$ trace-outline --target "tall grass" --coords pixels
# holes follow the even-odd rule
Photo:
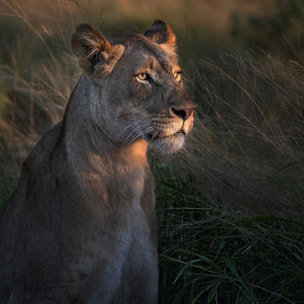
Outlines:
[[[237,50],[220,51],[209,59],[195,60],[195,69],[191,64],[191,58],[197,58],[203,39],[198,42],[200,29],[196,28],[195,35],[187,35],[187,30],[196,26],[186,24],[185,29],[177,29],[177,38],[180,33],[186,46],[180,45],[184,66],[186,87],[198,106],[195,119],[195,127],[184,148],[180,153],[166,159],[152,152],[150,156],[156,182],[157,208],[159,220],[160,264],[160,303],[302,303],[304,298],[304,228],[302,223],[304,196],[304,149],[303,57],[300,53],[297,60],[283,61],[269,56],[252,54]],[[81,21],[96,21],[97,26],[103,22],[87,7],[69,6],[70,14],[54,4],[51,12],[42,24],[40,14],[31,15],[20,1],[5,0],[7,14],[1,18],[0,81],[0,205],[4,204],[16,185],[22,162],[41,134],[61,119],[71,91],[80,75],[80,71],[70,54],[69,40],[75,24]],[[134,31],[134,25],[120,23],[117,18],[115,26],[116,30],[122,27]],[[142,32],[149,25],[138,18],[134,24]],[[104,24],[105,32],[111,32],[109,25]]]
[[[215,207],[202,192],[194,187],[188,171],[188,177],[172,168],[160,166],[154,170],[159,173],[157,192],[160,238],[160,303],[298,303],[302,303],[304,286],[303,247],[304,236],[303,223],[271,215],[257,216],[245,216],[237,210],[230,212],[223,208]]]
[[[249,215],[270,212],[274,215],[283,216],[289,215],[294,218],[303,216],[304,186],[303,182],[304,172],[303,162],[304,128],[303,77],[304,66],[301,61],[291,61],[283,62],[271,57],[255,57],[249,53],[243,54],[236,51],[220,52],[216,60],[201,60],[200,69],[195,78],[196,97],[200,102],[200,107],[198,113],[197,127],[193,133],[191,143],[187,146],[189,151],[195,156],[188,166],[192,164],[192,173],[197,179],[198,187],[206,189],[214,190],[213,201],[217,200],[219,204],[226,202],[232,207],[242,210],[242,206],[249,207]]]
[[[22,163],[29,151],[45,131],[62,119],[64,108],[80,73],[71,56],[69,48],[70,32],[72,32],[72,24],[66,25],[65,17],[62,13],[60,3],[49,8],[50,16],[42,23],[30,13],[26,4],[19,1],[4,0],[0,3],[3,13],[0,20],[1,49],[0,54],[0,173],[1,180],[0,187],[0,205],[5,202],[16,185]],[[56,19],[51,27],[50,22],[55,15]]]
[[[304,198],[304,133],[303,66],[301,60],[283,62],[272,57],[258,56],[233,50],[220,52],[216,59],[202,60],[198,71],[193,80],[195,88],[194,95],[200,106],[198,110],[195,129],[183,153],[178,157],[167,161],[168,165],[161,163],[155,164],[154,169],[159,182],[157,187],[160,225],[161,289],[160,303],[302,303],[304,298],[304,227],[302,223]]]

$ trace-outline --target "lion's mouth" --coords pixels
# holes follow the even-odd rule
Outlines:
[[[181,129],[181,130],[177,132],[178,133],[180,133],[185,136],[186,135],[186,131],[185,133],[184,129]],[[176,133],[175,133],[175,134],[176,134]]]
[[[163,135],[160,133],[156,135],[151,133],[146,134],[146,136],[149,142],[150,141],[157,140],[168,139],[180,136],[182,136],[180,135],[184,136],[186,135],[185,131],[182,129],[180,130],[175,133],[168,135]]]
[[[181,130],[179,130],[179,131],[173,134],[166,136],[164,136],[150,137],[149,143],[153,146],[159,151],[165,154],[170,154],[176,152],[183,146],[184,142],[185,135],[185,131]]]

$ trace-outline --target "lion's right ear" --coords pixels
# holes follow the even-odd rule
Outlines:
[[[71,46],[75,55],[78,57],[78,62],[81,68],[90,76],[94,74],[104,77],[111,73],[116,63],[122,55],[124,51],[124,47],[121,45],[111,45],[107,39],[95,28],[88,24],[82,24],[77,27],[75,32],[72,36],[71,41]]]
[[[144,34],[145,36],[149,38],[153,41],[161,46],[168,53],[174,56],[176,56],[176,38],[171,28],[165,21],[159,20],[155,20],[155,21],[152,25]]]

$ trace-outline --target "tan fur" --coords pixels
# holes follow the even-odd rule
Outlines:
[[[175,52],[175,37],[169,26],[163,21],[156,21],[146,36],[131,34],[114,37],[108,40],[98,31],[89,25],[80,25],[72,37],[72,48],[84,72],[72,94],[62,122],[45,134],[25,161],[18,187],[0,215],[0,303],[21,304],[74,303],[78,304],[109,303],[131,304],[157,303],[158,270],[157,263],[157,226],[154,202],[154,183],[147,159],[146,152],[149,144],[163,153],[173,153],[183,145],[185,136],[193,126],[193,104],[182,88]]]

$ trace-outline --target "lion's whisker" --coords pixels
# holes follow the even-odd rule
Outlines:
[[[130,127],[134,128],[128,135],[123,142],[126,144],[129,143],[133,142],[139,138],[140,136],[144,136],[145,135],[149,132],[153,131],[153,127],[152,127],[150,122],[149,119],[145,118],[137,121],[130,124],[120,133],[119,137],[121,137],[127,129],[132,128]]]

